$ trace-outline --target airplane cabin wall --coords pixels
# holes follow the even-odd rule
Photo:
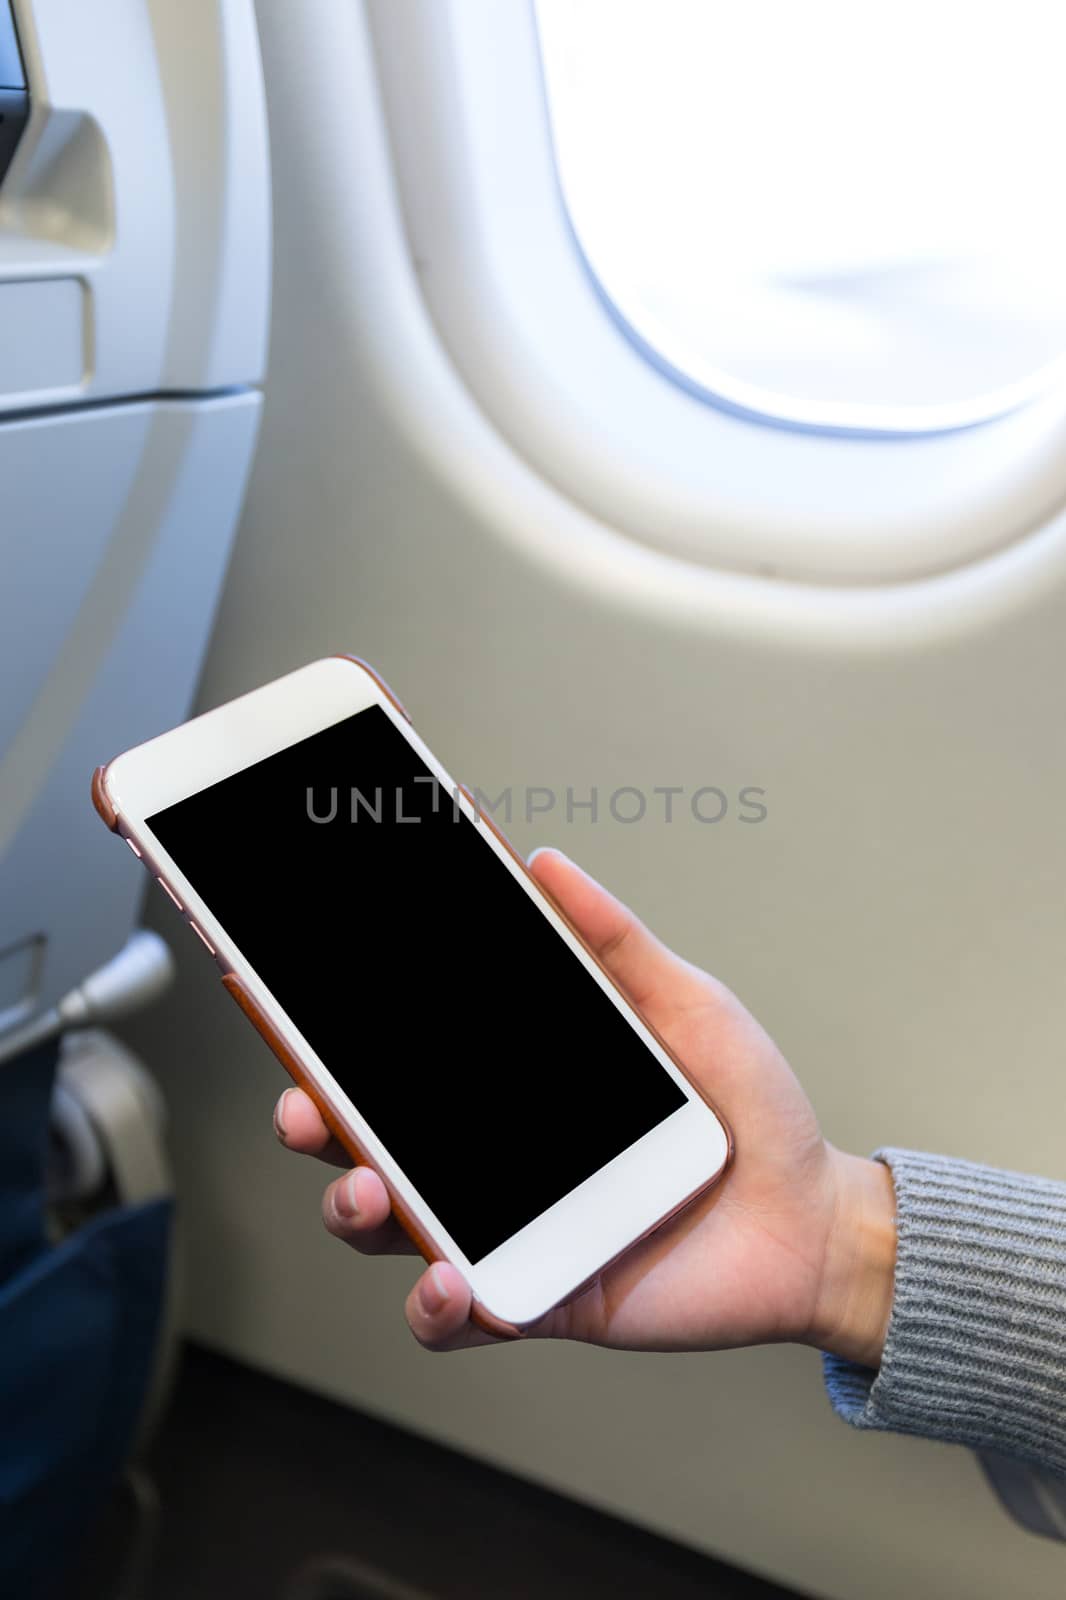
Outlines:
[[[811,1094],[829,1138],[860,1153],[894,1142],[1066,1177],[1060,1081],[1066,1036],[1063,685],[1066,680],[1066,527],[1061,516],[990,559],[932,580],[885,589],[821,591],[689,567],[602,527],[538,478],[475,407],[432,329],[405,246],[361,8],[259,0],[276,200],[273,339],[260,450],[202,687],[205,708],[318,655],[351,648],[383,671],[432,747],[458,777],[490,794],[536,787],[607,797],[621,786],[721,787],[732,802],[720,824],[699,823],[683,805],[673,822],[566,821],[563,804],[528,823],[519,806],[507,830],[519,849],[555,843],[608,883],[675,947],[728,982],[774,1034]],[[347,1255],[317,1221],[325,1169],[277,1148],[270,1113],[285,1077],[220,989],[214,969],[157,898],[150,917],[178,949],[177,989],[128,1033],[158,1071],[167,1096],[184,1218],[189,1332],[212,1345],[802,1589],[841,1600],[915,1593],[1041,1600],[1061,1585],[1061,1552],[1009,1522],[966,1451],[847,1429],[830,1413],[815,1352],[787,1348],[689,1356],[642,1356],[532,1343],[434,1358],[414,1345],[401,1316],[414,1265]],[[363,1007],[395,1009],[397,1054],[364,1070],[404,1073],[403,1014],[441,929],[427,909],[399,966],[396,996],[352,993],[353,1051]],[[765,789],[766,821],[741,823],[731,798],[745,785]],[[441,1042],[440,1069],[462,1071],[463,1039]],[[359,892],[352,883],[353,975],[358,973]],[[373,1462],[351,1461],[351,1495]],[[499,1072],[507,1094],[507,1040],[499,1040]]]

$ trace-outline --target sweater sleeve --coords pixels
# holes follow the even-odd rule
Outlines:
[[[885,1148],[875,1155],[891,1169],[896,1192],[898,1243],[893,1305],[881,1366],[877,1373],[830,1355],[823,1356],[826,1385],[834,1410],[855,1427],[903,1432],[966,1445],[981,1452],[986,1471],[1012,1513],[1035,1531],[1066,1538],[1066,1184],[944,1157]]]

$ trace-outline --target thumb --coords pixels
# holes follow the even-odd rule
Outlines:
[[[539,848],[531,854],[527,865],[532,876],[637,1007],[651,1012],[672,1012],[680,1006],[706,999],[705,977],[662,944],[632,912],[562,852],[552,848]]]

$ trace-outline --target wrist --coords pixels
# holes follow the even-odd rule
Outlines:
[[[827,1240],[815,1313],[805,1343],[874,1370],[880,1365],[892,1305],[897,1242],[894,1188],[891,1173],[883,1163],[850,1155],[830,1147],[835,1183],[834,1217]]]

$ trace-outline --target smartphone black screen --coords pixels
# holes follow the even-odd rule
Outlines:
[[[382,709],[372,706],[150,817],[151,829],[471,1262],[479,1260],[686,1103],[683,1093],[431,773]]]

